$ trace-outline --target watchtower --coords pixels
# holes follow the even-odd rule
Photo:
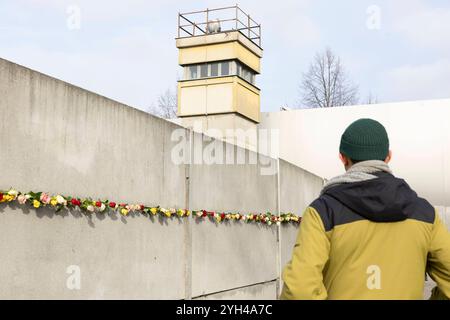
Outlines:
[[[260,117],[260,90],[256,83],[256,77],[260,72],[260,62],[263,51],[261,47],[261,25],[257,23],[246,13],[236,5],[235,6],[178,14],[178,36],[176,40],[176,45],[179,50],[179,64],[184,70],[182,79],[178,81],[178,117],[182,118],[183,125],[188,126],[195,121],[201,121],[203,128],[228,129],[255,129]],[[225,137],[226,141],[235,138]]]

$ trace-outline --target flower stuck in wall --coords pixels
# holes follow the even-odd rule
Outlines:
[[[198,219],[203,220],[209,219],[217,223],[221,223],[227,221],[231,221],[251,223],[259,223],[269,225],[279,225],[282,223],[290,223],[299,224],[301,221],[301,217],[291,213],[282,213],[278,215],[267,212],[263,214],[257,213],[243,214],[234,212],[219,212],[203,210],[198,210],[192,211],[185,209],[163,208],[159,206],[146,206],[142,204],[135,204],[119,203],[108,200],[94,200],[91,198],[82,198],[60,195],[62,194],[53,195],[43,192],[32,192],[22,193],[12,188],[7,191],[0,191],[0,203],[10,203],[15,201],[20,205],[29,205],[37,209],[44,207],[50,207],[57,213],[63,209],[72,209],[79,210],[87,215],[98,213],[116,212],[124,216],[134,212],[150,216],[160,216],[164,218],[178,217],[179,218],[186,218],[192,216]]]

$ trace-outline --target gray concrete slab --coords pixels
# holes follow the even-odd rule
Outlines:
[[[152,221],[142,216],[130,216],[125,219],[118,216],[105,216],[96,213],[90,218],[75,212],[62,212],[56,216],[50,208],[22,210],[22,207],[2,207],[0,209],[0,233],[2,237],[0,244],[1,267],[0,280],[0,299],[182,299],[184,295],[183,223],[175,219],[171,221]],[[78,266],[80,273],[80,289],[70,290],[66,283],[73,274],[69,266]]]

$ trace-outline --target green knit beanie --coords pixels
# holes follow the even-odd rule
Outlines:
[[[339,152],[353,160],[363,161],[366,160],[382,160],[384,161],[388,154],[389,150],[389,139],[386,130],[382,124],[372,119],[367,119],[363,118],[356,121],[349,125],[342,135]]]

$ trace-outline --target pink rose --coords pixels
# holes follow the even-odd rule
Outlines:
[[[40,201],[45,204],[48,204],[50,201],[50,196],[46,193],[42,193],[40,197]]]

